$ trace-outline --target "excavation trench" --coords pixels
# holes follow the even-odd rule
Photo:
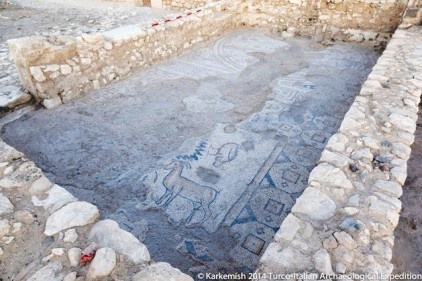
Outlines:
[[[27,114],[2,128],[1,138],[14,147],[23,152],[40,167],[51,180],[64,187],[80,199],[94,203],[100,208],[103,218],[112,218],[146,244],[154,261],[165,261],[193,276],[200,272],[251,272],[256,268],[259,259],[298,197],[307,185],[308,175],[319,159],[321,152],[330,136],[336,132],[344,116],[379,55],[367,45],[339,43],[326,47],[304,38],[282,39],[259,30],[241,29],[230,33],[210,43],[204,44],[180,56],[140,72],[123,81],[107,86],[76,101],[50,110],[40,109]]]

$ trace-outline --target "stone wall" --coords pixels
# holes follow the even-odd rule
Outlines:
[[[322,41],[328,42],[333,39],[348,41],[373,41],[382,46],[388,41],[391,33],[399,23],[404,7],[402,0],[391,0],[379,2],[350,0],[330,2],[321,1],[283,0],[261,1],[254,0],[236,1],[209,1],[206,6],[168,17],[146,26],[133,25],[119,28],[99,34],[86,34],[76,38],[52,38],[36,37],[8,40],[12,58],[18,67],[19,75],[24,87],[39,101],[43,101],[44,106],[51,107],[72,100],[100,87],[128,76],[135,70],[147,67],[154,63],[181,53],[192,45],[218,35],[228,29],[243,25],[267,28],[285,33],[289,36],[296,34],[316,36]],[[204,1],[169,1],[163,3],[166,7],[183,9],[198,5],[204,5]]]
[[[290,28],[294,28],[294,33],[302,35],[317,35],[327,40],[361,41],[378,41],[384,43],[388,41],[392,32],[397,28],[406,5],[407,1],[403,0],[282,0],[261,1],[255,0],[243,0],[241,1],[224,1],[228,4],[238,6],[237,12],[242,18],[242,23],[248,26],[265,27],[277,31],[284,31]],[[163,0],[163,7],[171,9],[182,10],[200,7],[210,3],[215,3],[220,1],[188,0]]]
[[[164,60],[181,53],[192,45],[222,34],[226,30],[234,27],[234,22],[229,14],[216,14],[212,8],[208,8],[171,16],[147,26],[126,26],[102,33],[94,34],[85,34],[74,39],[70,38],[54,38],[32,37],[9,40],[8,44],[11,52],[11,56],[18,67],[20,78],[24,86],[38,101],[42,101],[47,108],[70,101],[100,87],[128,76],[135,70],[148,67],[154,63]]]
[[[394,240],[393,233],[399,219],[401,188],[406,178],[406,162],[410,155],[410,146],[414,140],[418,107],[422,91],[422,49],[421,26],[405,30],[398,30],[370,74],[359,95],[346,115],[338,132],[329,141],[322,154],[319,165],[310,173],[308,188],[299,198],[264,254],[257,272],[260,276],[257,280],[272,280],[270,274],[304,273],[345,274],[378,274],[378,280],[384,280],[380,274],[390,274],[393,268],[390,262]],[[29,240],[24,236],[35,223],[35,216],[44,233],[40,239],[47,236],[54,237],[54,247],[41,253],[30,268],[23,270],[26,280],[40,280],[45,276],[53,275],[64,280],[75,280],[74,264],[79,264],[82,250],[95,241],[98,256],[93,260],[86,275],[92,278],[116,274],[123,268],[128,269],[134,280],[153,280],[152,276],[170,280],[193,280],[167,264],[151,262],[147,249],[129,233],[120,229],[114,221],[98,221],[99,215],[97,208],[91,204],[80,201],[58,185],[53,185],[31,161],[9,146],[0,141],[0,224],[2,247],[0,251],[2,258],[11,256],[15,243]],[[118,243],[119,238],[127,243]]]
[[[394,266],[390,263],[394,241],[394,230],[398,222],[401,205],[399,198],[402,194],[402,187],[407,176],[407,162],[411,152],[410,146],[414,140],[418,108],[422,91],[422,47],[421,26],[406,30],[398,30],[373,69],[352,106],[346,115],[337,134],[332,136],[322,154],[318,166],[314,168],[309,177],[309,186],[299,198],[261,259],[261,264],[257,273],[263,274],[257,280],[273,280],[267,273],[282,274],[296,273],[337,274],[368,274],[363,280],[371,279],[369,274],[379,274],[377,280],[388,280],[386,276],[392,272]]]
[[[402,0],[381,1],[371,0],[364,1],[356,0],[322,0],[318,1],[310,0],[278,0],[266,1],[246,0],[241,3],[239,11],[245,24],[250,26],[265,27],[269,28],[275,31],[284,31],[290,28],[294,28],[294,33],[302,35],[317,36],[324,40],[363,41],[375,41],[386,42],[393,31],[397,28],[406,5]]]
[[[409,157],[422,89],[422,42],[420,26],[405,30],[398,30],[372,72],[345,118],[337,134],[331,138],[321,157],[320,163],[311,173],[308,187],[300,197],[263,256],[257,273],[263,274],[256,280],[270,280],[268,273],[300,273],[304,271],[329,274],[337,273],[388,274],[392,272],[391,257],[394,240],[393,231],[397,224],[401,207],[399,199],[406,176],[406,162]],[[290,2],[272,1],[263,2],[245,1],[194,12],[189,15],[176,16],[170,21],[162,21],[147,27],[134,26],[121,28],[101,34],[85,35],[75,39],[25,38],[8,41],[25,87],[48,107],[69,101],[94,89],[129,75],[133,71],[182,52],[185,48],[216,35],[243,22],[247,25],[280,29],[295,28],[294,32],[311,35],[319,31],[333,37],[348,40],[379,40],[379,33],[391,32],[398,23],[400,14],[403,8],[401,2],[354,2],[314,3],[290,0]],[[7,232],[2,239],[6,242],[5,253],[15,236],[9,235],[10,225],[18,224],[14,208],[14,194],[19,194],[19,201],[48,193],[47,199],[32,199],[33,204],[46,212],[44,235],[60,237],[68,228],[59,227],[60,220],[54,220],[54,214],[65,208],[66,213],[77,207],[85,207],[87,215],[68,229],[90,225],[98,220],[98,211],[91,204],[80,202],[62,189],[51,184],[33,164],[12,148],[1,143],[0,183],[3,225]],[[103,244],[95,229],[112,227],[121,233],[112,221],[105,221],[97,225],[83,241],[96,240],[102,248],[112,248],[115,252],[123,251],[114,244]],[[148,278],[148,272],[161,272],[153,268],[142,273],[140,278]],[[150,262],[146,251],[141,251],[145,266]],[[103,250],[104,255],[114,255],[108,250]],[[134,241],[138,249],[143,248],[139,242]],[[236,12],[221,14],[217,10]],[[192,280],[182,274],[181,280]],[[358,17],[364,17],[368,21],[361,21]],[[71,216],[68,222],[75,223]],[[70,250],[67,244],[63,249]],[[163,271],[177,272],[171,269]],[[53,256],[61,251],[56,250]]]
[[[89,203],[80,201],[60,186],[49,181],[38,168],[21,153],[0,140],[0,261],[6,265],[16,275],[9,279],[4,274],[9,274],[2,271],[2,277],[11,280],[82,280],[97,280],[111,275],[110,280],[160,280],[193,281],[193,279],[166,263],[155,263],[151,261],[149,253],[145,245],[128,232],[122,230],[114,220],[99,220],[100,215],[97,207]],[[90,261],[86,267],[84,261]],[[29,259],[29,264],[24,264]],[[42,242],[42,248],[38,245]],[[90,256],[95,253],[95,257]]]
[[[191,9],[206,6],[207,2],[211,2],[213,1],[201,0],[188,0],[190,1],[182,0],[163,0],[163,8],[171,9],[175,10],[179,10],[183,11],[187,9]]]

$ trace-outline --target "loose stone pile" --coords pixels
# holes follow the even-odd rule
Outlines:
[[[421,26],[406,30],[397,30],[391,41],[366,81],[359,95],[346,115],[338,133],[331,138],[323,152],[320,163],[311,173],[308,187],[296,203],[262,258],[259,273],[276,273],[311,272],[329,274],[359,273],[364,274],[391,274],[393,267],[390,263],[394,241],[393,233],[398,222],[401,205],[399,198],[407,175],[407,161],[410,155],[410,146],[414,140],[418,108],[422,91],[422,49]]]
[[[124,6],[112,9],[111,7],[97,8],[91,10],[87,9],[82,10],[72,7],[67,7],[64,9],[59,5],[52,3],[33,3],[16,0],[11,3],[4,4],[5,9],[0,19],[4,23],[4,27],[0,27],[0,108],[11,109],[26,103],[31,99],[31,95],[27,91],[23,89],[19,80],[18,72],[15,65],[9,57],[9,50],[5,42],[7,39],[33,35],[46,37],[50,40],[56,41],[60,38],[67,38],[98,32],[102,32],[127,24],[134,23],[151,22],[155,17],[169,13],[169,11],[151,10],[147,8]],[[28,17],[37,24],[37,29],[28,28],[24,23],[20,25],[20,21],[24,21]]]
[[[89,203],[80,201],[60,186],[52,184],[35,165],[22,154],[4,143],[0,143],[0,261],[8,263],[8,272],[2,272],[2,278],[9,280],[41,280],[45,281],[62,280],[95,280],[112,275],[114,279],[129,280],[132,275],[134,280],[177,280],[184,281],[193,279],[165,263],[152,263],[148,251],[145,246],[131,234],[119,228],[118,224],[111,220],[98,221],[99,215],[98,208]],[[85,255],[95,252],[95,256],[88,265],[83,263]]]

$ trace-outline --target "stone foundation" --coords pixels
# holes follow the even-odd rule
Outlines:
[[[393,232],[399,219],[401,188],[407,176],[406,167],[410,153],[422,88],[422,42],[420,26],[406,30],[400,29],[394,35],[346,116],[337,134],[331,138],[323,153],[319,164],[311,173],[308,187],[298,200],[263,256],[256,280],[271,280],[269,273],[296,273],[309,272],[329,274],[390,274],[393,268],[390,262],[394,240]],[[144,27],[134,26],[57,42],[38,37],[10,40],[9,45],[24,85],[46,108],[70,101],[96,88],[127,76],[135,69],[143,68],[181,52],[193,44],[205,40],[239,24],[271,28],[280,31],[290,29],[288,33],[308,35],[319,34],[327,39],[387,42],[389,35],[399,23],[405,5],[401,2],[344,2],[338,1],[313,3],[290,0],[289,3],[255,3],[251,1],[203,9]],[[27,274],[35,281],[52,272],[60,278],[76,275],[72,271],[72,262],[79,262],[81,247],[95,241],[99,258],[93,261],[87,274],[89,279],[109,275],[109,271],[120,266],[134,267],[134,280],[143,280],[159,275],[168,280],[193,280],[163,263],[152,264],[145,246],[121,229],[112,221],[98,221],[99,214],[95,206],[79,201],[59,186],[52,185],[35,165],[11,147],[1,143],[0,163],[0,193],[3,236],[1,252],[9,250],[21,228],[31,217],[13,211],[15,206],[27,201],[38,207],[45,236],[55,236],[58,247],[43,259],[47,265],[41,268],[29,268]],[[131,247],[124,248],[117,240],[109,239],[108,235],[124,239]],[[66,253],[63,263],[48,262]],[[73,242],[75,227],[82,235]],[[95,267],[101,264],[106,270],[100,271]],[[19,193],[18,199],[8,200]],[[109,262],[102,265],[101,257]],[[229,12],[221,14],[217,10]]]
[[[0,142],[0,258],[6,253],[15,248],[16,241],[28,241],[28,236],[39,224],[43,230],[34,237],[32,241],[53,241],[54,247],[49,251],[50,245],[30,264],[22,267],[21,271],[14,276],[13,280],[77,280],[77,268],[82,265],[84,260],[91,262],[84,280],[96,280],[107,276],[114,272],[116,278],[122,280],[129,280],[133,275],[133,280],[154,280],[149,277],[159,275],[163,278],[185,281],[193,279],[165,263],[155,263],[151,261],[149,253],[145,246],[131,234],[121,229],[116,222],[109,220],[99,221],[99,213],[97,207],[89,203],[80,201],[60,186],[51,183],[36,166],[21,153],[1,141]],[[131,267],[132,276],[125,276],[116,277],[124,267]],[[5,262],[16,263],[22,262],[18,259],[23,249],[17,249],[16,259]],[[88,256],[92,253],[96,253],[94,260]]]
[[[29,90],[31,94],[47,108],[68,102],[100,87],[128,76],[135,70],[145,68],[159,61],[164,60],[181,53],[186,49],[197,43],[219,35],[226,30],[235,26],[230,14],[218,14],[211,9],[202,10],[198,9],[191,12],[172,16],[159,22],[155,22],[148,26],[128,26],[97,34],[86,34],[74,39],[55,41],[40,37],[21,38],[8,41],[13,59],[18,66],[19,76],[25,88]]]
[[[183,1],[185,0],[163,0],[162,2],[163,8],[171,9],[175,10],[179,10],[183,11],[187,9],[191,9],[204,6],[209,2],[217,2],[215,1],[195,0]]]
[[[322,154],[319,165],[313,169],[309,178],[309,186],[299,198],[261,259],[255,280],[276,280],[273,274],[336,274],[348,276],[352,274],[366,274],[366,279],[371,279],[370,274],[379,276],[376,280],[386,280],[394,267],[390,263],[394,241],[393,231],[398,222],[401,203],[399,199],[406,176],[406,163],[410,154],[410,146],[414,140],[418,107],[422,90],[422,38],[417,36],[421,31],[420,26],[406,30],[398,30],[370,74],[359,95],[346,115],[338,132],[329,141]],[[50,275],[75,281],[76,272],[71,269],[79,263],[82,249],[89,251],[93,246],[97,251],[96,258],[92,261],[87,274],[87,280],[118,273],[120,268],[131,268],[132,276],[125,276],[126,280],[145,280],[153,277],[177,280],[193,280],[167,264],[151,262],[146,247],[132,235],[120,229],[112,220],[98,221],[99,215],[97,208],[89,203],[80,201],[58,185],[53,185],[34,164],[13,148],[1,142],[0,165],[0,193],[3,236],[1,253],[11,250],[15,239],[22,239],[22,233],[31,227],[33,215],[28,211],[17,210],[17,206],[33,205],[37,209],[36,214],[45,236],[54,236],[56,247],[49,253],[42,253],[43,262],[24,269],[20,274],[32,281]]]
[[[410,146],[414,140],[418,108],[422,91],[422,38],[416,35],[421,33],[420,27],[409,30],[398,30],[370,74],[359,95],[346,115],[338,132],[329,141],[323,152],[318,166],[311,172],[308,187],[299,198],[261,259],[261,265],[258,271],[261,277],[255,280],[272,280],[267,273],[287,274],[309,272],[319,274],[367,274],[365,280],[370,279],[369,275],[378,276],[377,280],[387,280],[393,269],[391,262],[394,240],[394,230],[397,225],[401,208],[400,198],[407,175],[407,164],[411,151]]]
[[[377,41],[383,43],[387,42],[391,34],[397,27],[400,22],[402,14],[405,8],[405,3],[401,1],[345,1],[341,0],[337,1],[313,1],[291,0],[274,1],[266,2],[249,0],[242,3],[239,10],[242,16],[242,21],[248,26],[266,27],[276,31],[284,31],[291,27],[296,34],[319,37],[323,40],[360,41]]]
[[[25,88],[39,101],[49,108],[72,100],[100,87],[128,76],[135,70],[145,68],[157,62],[179,54],[192,45],[222,34],[225,30],[244,25],[256,27],[264,27],[276,31],[282,31],[285,36],[302,35],[315,36],[321,41],[328,42],[332,40],[353,41],[372,41],[377,46],[384,46],[400,21],[405,6],[401,1],[367,2],[352,1],[331,3],[287,0],[266,2],[252,1],[224,1],[213,2],[202,8],[198,8],[154,22],[147,26],[128,26],[97,34],[86,34],[76,38],[52,38],[34,37],[9,40],[8,44],[11,51],[11,56],[18,67],[20,78]],[[181,1],[181,9],[202,3]],[[163,5],[173,8],[176,2],[167,3]]]

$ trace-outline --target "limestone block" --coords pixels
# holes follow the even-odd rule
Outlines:
[[[1,193],[0,194],[0,216],[5,214],[12,213],[14,209],[14,206],[8,198]]]
[[[6,189],[25,188],[29,187],[32,183],[42,175],[40,169],[36,167],[34,163],[29,161],[21,164],[17,169],[3,177],[0,181],[0,187]]]
[[[45,77],[43,72],[39,66],[32,66],[34,67],[30,67],[30,72],[34,79],[38,82],[42,82],[46,80],[46,77]]]
[[[10,85],[11,86],[6,86],[1,88],[0,91],[0,107],[4,107],[13,108],[19,105],[23,104],[27,102],[31,99],[31,95],[28,94],[20,90],[20,88]]]
[[[345,151],[345,147],[349,140],[345,135],[338,133],[336,134],[334,134],[329,140],[326,146],[326,148],[334,151],[341,152]]]
[[[401,197],[402,193],[403,193],[402,188],[400,185],[395,182],[391,181],[379,180],[375,182],[374,187],[386,192],[394,195],[397,197]]]
[[[0,239],[2,238],[10,232],[10,226],[8,220],[4,219],[2,220],[0,220]]]
[[[277,243],[270,243],[267,249],[260,260],[261,264],[264,264],[266,268],[265,269],[266,272],[270,272],[277,273],[277,270],[289,270],[293,272],[300,270],[306,270],[307,268],[311,268],[312,261],[310,257],[302,253],[298,249],[291,247],[284,247]]]
[[[342,154],[329,151],[330,150],[324,150],[321,156],[320,162],[326,162],[331,164],[337,167],[342,168],[348,165],[350,161],[350,159]]]
[[[75,267],[79,265],[81,256],[82,256],[82,250],[78,248],[70,248],[68,252],[68,258],[72,267]]]
[[[322,163],[315,167],[310,174],[309,178],[309,182],[312,186],[312,182],[314,181],[328,185],[334,187],[348,189],[352,189],[353,185],[342,170],[331,165],[326,163]]]
[[[51,236],[63,230],[78,226],[84,226],[93,223],[99,216],[99,212],[97,207],[93,205],[86,202],[73,202],[63,207],[51,215],[47,220],[44,235]]]
[[[119,228],[117,222],[110,220],[103,220],[95,224],[92,228],[89,235],[89,239],[97,244],[102,247],[109,247],[113,249],[118,253],[124,255],[128,257],[135,263],[144,263],[150,261],[150,256],[148,251],[145,245],[140,242],[137,238],[130,233]]]
[[[43,102],[42,102],[45,108],[50,109],[58,106],[62,104],[62,101],[59,96],[54,97],[49,99],[44,99]]]
[[[62,270],[62,265],[58,262],[52,262],[42,268],[29,278],[28,277],[27,281],[62,281],[64,277],[64,274],[59,272]]]
[[[7,43],[9,47],[10,51],[10,55],[13,61],[19,66],[23,66],[28,67],[32,65],[51,45],[42,37],[32,36],[34,37],[26,37],[8,40]]]
[[[325,249],[320,249],[315,253],[313,257],[314,259],[315,267],[319,272],[327,275],[332,274],[334,273],[332,267],[331,262],[331,258],[327,250]]]
[[[355,249],[357,246],[356,242],[353,239],[351,235],[347,233],[342,231],[343,232],[336,232],[335,231],[334,236],[340,244],[344,246],[346,249],[351,250]]]
[[[87,277],[88,281],[92,279],[95,280],[100,278],[107,277],[112,272],[116,265],[116,254],[114,250],[110,248],[101,248],[96,251],[95,256],[90,265]]]
[[[412,118],[401,115],[396,113],[392,113],[389,117],[391,123],[398,128],[407,131],[405,132],[413,133],[416,129],[416,123]]]
[[[290,4],[301,5],[302,4],[302,0],[288,0]]]
[[[146,280],[151,281],[194,281],[191,277],[183,273],[178,269],[172,267],[170,264],[161,262],[157,263],[151,265],[135,275],[132,279],[132,281],[142,281]]]
[[[312,187],[307,187],[304,192],[298,199],[292,210],[295,213],[299,213],[307,215],[312,219],[319,220],[323,220],[327,219],[331,217],[335,214],[336,206],[335,202],[327,195],[323,193],[317,189]]]
[[[301,222],[298,218],[291,214],[289,214],[285,219],[282,224],[280,228],[276,234],[274,238],[275,241],[282,239],[290,241],[293,240],[294,237],[299,229],[301,228],[300,223]]]
[[[72,70],[71,66],[70,66],[66,64],[62,65],[60,65],[60,70],[63,75],[67,75],[71,73],[72,71]]]
[[[38,199],[38,197],[34,196],[32,198],[32,202],[35,206],[42,207],[46,210],[49,210],[50,213],[53,213],[65,205],[69,203],[77,201],[78,199],[76,198],[66,190],[58,185],[54,185],[49,191],[47,191],[48,196],[46,199],[42,200]]]
[[[28,191],[31,195],[37,195],[42,193],[50,189],[53,185],[44,175],[40,177],[40,178],[33,182]]]

